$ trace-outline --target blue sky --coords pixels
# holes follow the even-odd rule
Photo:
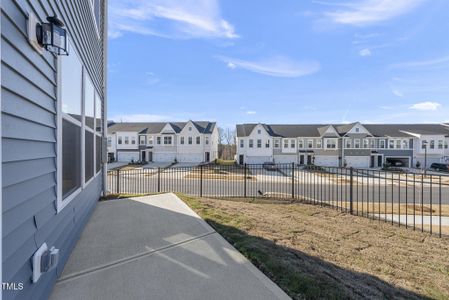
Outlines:
[[[224,127],[232,127],[237,123],[251,122],[274,123],[343,123],[357,121],[370,123],[441,122],[449,120],[449,0],[301,0],[267,1],[253,0],[109,0],[109,97],[108,119],[127,121],[214,120]]]

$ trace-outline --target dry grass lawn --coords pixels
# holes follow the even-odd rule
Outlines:
[[[436,237],[376,221],[339,212],[329,208],[283,201],[275,202],[268,199],[243,199],[225,200],[196,198],[179,195],[182,199],[267,275],[291,296],[296,299],[340,299],[344,298],[367,299],[415,299],[426,298],[449,299],[449,239]]]

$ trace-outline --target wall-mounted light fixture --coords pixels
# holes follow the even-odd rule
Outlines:
[[[34,14],[30,13],[28,20],[28,35],[29,41],[34,48],[41,54],[43,49],[45,49],[57,55],[68,55],[67,42],[67,33],[63,22],[55,16],[47,17],[48,23],[40,23]]]

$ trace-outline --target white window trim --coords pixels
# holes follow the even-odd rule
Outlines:
[[[57,151],[57,170],[56,172],[57,176],[56,180],[57,190],[57,213],[61,212],[65,207],[85,189],[101,172],[102,168],[96,173],[96,136],[102,137],[101,132],[96,131],[97,120],[96,115],[96,98],[98,94],[95,90],[94,95],[94,129],[85,126],[85,95],[84,91],[85,87],[85,69],[79,56],[77,57],[81,63],[81,110],[82,120],[81,122],[70,116],[62,112],[62,108],[61,81],[62,77],[61,70],[61,61],[62,57],[58,55],[56,64],[57,78],[57,91],[56,95],[57,99],[57,127],[56,131],[57,139],[56,143]],[[63,198],[62,191],[63,186],[62,181],[62,126],[63,118],[80,127],[81,131],[80,142],[81,160],[80,173],[81,186],[65,198]],[[93,160],[94,176],[85,183],[85,130],[87,130],[94,133],[93,150]],[[71,55],[77,55],[74,51]]]
[[[68,115],[63,115],[62,108],[62,101],[61,88],[58,87],[61,85],[61,56],[58,56],[57,59],[57,96],[57,177],[56,181],[57,185],[57,214],[68,205],[73,199],[79,195],[82,190],[82,185],[84,178],[84,162],[83,164],[84,151],[82,147],[84,146],[83,138],[84,134],[82,131],[82,123],[72,117]],[[63,199],[62,190],[63,187],[62,172],[62,123],[64,118],[76,124],[81,125],[81,137],[80,150],[82,154],[81,157],[81,179],[80,177],[81,184],[79,188],[74,191],[69,195]],[[83,101],[84,95],[83,91],[84,85],[82,77],[81,80],[82,84],[81,89],[82,101]],[[81,108],[81,112],[83,115],[83,105],[82,103]],[[72,55],[76,55],[73,51]],[[83,70],[82,75],[83,77]]]

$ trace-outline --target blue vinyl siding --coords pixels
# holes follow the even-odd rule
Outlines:
[[[101,173],[74,199],[58,214],[56,205],[57,153],[56,141],[57,133],[57,105],[56,101],[57,89],[56,56],[46,51],[41,55],[33,49],[27,40],[27,13],[32,12],[41,20],[55,13],[63,20],[84,66],[101,98],[103,99],[104,69],[103,29],[100,29],[100,39],[95,28],[95,20],[88,0],[74,1],[38,0],[1,0],[1,64],[2,80],[1,85],[2,107],[2,185],[3,205],[2,209],[3,227],[2,237],[3,241],[3,282],[21,282],[25,285],[23,291],[4,291],[3,295],[4,299],[47,299],[57,278],[61,273],[66,262],[100,196],[102,188],[102,178]],[[46,274],[34,285],[31,281],[32,272],[31,257],[43,242],[60,249],[60,261],[58,267],[50,273]],[[102,1],[101,15],[103,15],[106,2]]]

